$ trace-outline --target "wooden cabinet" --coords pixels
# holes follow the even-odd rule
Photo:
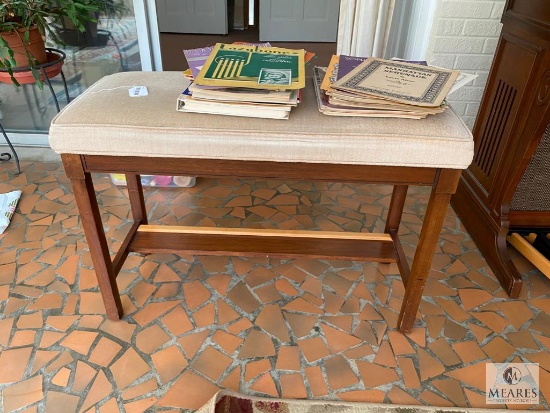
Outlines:
[[[509,229],[520,228],[535,228],[550,229],[550,2],[546,0],[507,0],[502,19],[503,27],[474,129],[475,153],[473,163],[463,174],[457,191],[452,200],[452,205],[500,282],[511,297],[517,298],[522,286],[522,278],[508,256],[506,238]]]

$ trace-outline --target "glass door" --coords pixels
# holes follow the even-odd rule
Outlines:
[[[146,13],[148,0],[104,0],[105,7],[97,17],[97,22],[89,22],[84,33],[78,33],[69,25],[62,22],[55,28],[66,44],[57,44],[48,39],[46,41],[51,59],[63,60],[62,73],[51,77],[51,90],[46,83],[41,90],[35,83],[18,86],[0,82],[0,121],[13,143],[47,146],[47,134],[51,120],[57,113],[56,100],[61,110],[67,103],[67,91],[71,100],[75,98],[91,85],[104,76],[124,71],[154,70],[154,64],[151,51],[151,36],[148,35],[149,27]]]

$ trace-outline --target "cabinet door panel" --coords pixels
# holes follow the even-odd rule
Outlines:
[[[316,42],[335,42],[337,33],[340,0],[260,0],[260,20],[259,25],[261,41]]]
[[[228,33],[227,0],[156,0],[157,12],[159,28],[160,32],[185,33],[216,34],[224,35]]]

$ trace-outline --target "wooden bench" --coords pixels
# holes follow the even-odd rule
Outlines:
[[[290,120],[273,120],[181,113],[175,110],[182,80],[179,72],[127,72],[103,78],[74,101],[53,120],[50,131],[50,145],[62,158],[65,170],[71,181],[108,317],[113,320],[122,317],[122,306],[115,278],[130,252],[147,253],[159,252],[225,255],[327,258],[397,263],[406,289],[397,328],[404,334],[412,329],[450,199],[456,188],[462,170],[470,164],[473,154],[473,143],[470,131],[452,110],[420,120],[324,116],[318,112],[311,82],[306,85],[300,105],[292,111]],[[395,185],[383,234],[158,226],[149,224],[139,174],[146,174],[352,182]],[[91,177],[94,172],[126,173],[133,224],[115,258],[111,261]],[[433,187],[416,251],[410,269],[399,240],[398,230],[409,184]],[[149,95],[145,97],[130,97],[127,89],[137,85],[147,86]]]

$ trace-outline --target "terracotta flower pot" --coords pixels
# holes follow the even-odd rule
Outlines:
[[[0,34],[7,42],[9,47],[14,50],[15,59],[17,66],[28,66],[29,63],[27,54],[26,50],[33,56],[41,64],[45,63],[49,60],[46,54],[44,40],[36,27],[31,27],[29,34],[29,41],[25,48],[23,44],[25,29],[20,29],[16,31],[2,32]]]

